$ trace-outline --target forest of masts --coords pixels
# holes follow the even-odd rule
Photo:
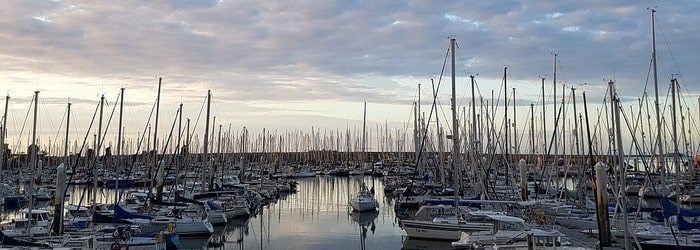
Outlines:
[[[462,97],[467,105],[458,108],[461,150],[466,161],[472,156],[486,159],[489,155],[489,162],[512,163],[521,159],[539,165],[543,159],[583,164],[586,155],[609,156],[612,163],[621,149],[626,156],[683,155],[689,162],[700,148],[694,135],[700,134],[693,108],[686,102],[694,98],[683,95],[678,79],[672,78],[664,98],[658,106],[661,129],[657,131],[656,101],[646,92],[636,100],[622,103],[611,79],[602,101],[592,108],[586,101],[585,91],[577,91],[576,86],[567,86],[556,80],[556,54],[554,54],[554,72],[552,82],[541,76],[541,92],[537,102],[526,104],[517,97],[515,88],[508,88],[507,79],[508,67],[504,68],[500,89],[491,91],[490,97],[483,97],[474,76],[469,76],[467,85],[472,94]],[[111,110],[105,109],[101,99],[96,105],[92,119],[83,133],[66,133],[65,124],[69,112],[64,113],[59,128],[52,128],[56,136],[38,136],[37,141],[41,155],[63,157],[70,155],[92,155],[95,148],[99,148],[100,155],[134,155],[147,152],[170,155],[183,151],[196,154],[204,153],[204,138],[197,131],[202,131],[203,114],[193,119],[181,117],[182,103],[175,117],[165,117],[165,133],[155,134],[150,123],[158,116],[152,110],[144,127],[134,138],[125,138],[123,126],[117,133],[117,116],[121,124],[121,105],[113,105]],[[208,139],[208,154],[259,153],[273,155],[277,153],[286,155],[285,161],[301,163],[340,161],[354,159],[340,159],[361,151],[361,128],[356,125],[349,125],[341,129],[321,129],[310,125],[310,131],[297,130],[283,131],[273,130],[249,131],[246,127],[238,128],[213,116]],[[387,121],[368,130],[368,152],[380,153],[382,159],[414,161],[418,154],[406,153],[420,151],[433,153],[450,151],[451,119],[444,115],[434,83],[430,101],[420,100],[420,93],[412,107],[413,118],[401,128],[390,128]],[[3,166],[11,166],[11,158],[23,159],[22,155],[31,143],[30,136],[32,101],[20,127],[3,130],[1,145],[6,145],[7,151],[2,157]],[[8,94],[5,100],[5,109],[0,126],[7,128],[7,107],[11,100]],[[624,142],[625,147],[617,147],[616,140]],[[60,137],[62,133],[66,134],[69,142]],[[119,104],[123,89],[115,102]],[[262,157],[268,161],[279,157]],[[648,157],[645,161],[648,165],[653,160]],[[622,122],[616,126],[616,117]],[[98,135],[103,136],[100,146]],[[700,110],[700,97],[697,101]],[[118,150],[113,149],[117,143]]]

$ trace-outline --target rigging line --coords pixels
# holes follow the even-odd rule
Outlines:
[[[191,131],[196,131],[199,121],[202,115],[202,113],[207,101],[207,96],[204,97],[203,103],[201,107],[198,115],[194,125]],[[191,145],[191,140],[192,140],[194,136],[191,136],[187,142],[188,147],[188,151],[191,152],[191,148],[189,148],[190,143]]]
[[[45,116],[48,121],[50,128],[55,128],[53,122],[53,121],[50,115],[49,116],[49,112],[43,112],[41,113],[46,113]],[[48,110],[48,108],[45,102],[43,100],[45,99],[40,99],[40,106],[41,106],[46,110]],[[39,125],[41,126],[41,122]],[[41,131],[41,129],[38,130]]]
[[[143,132],[141,135],[141,138],[137,139],[140,141],[138,141],[135,153],[138,154],[139,154],[141,147],[146,136],[149,128],[151,119],[155,110],[156,105],[157,101],[156,103],[154,100],[152,108],[144,127]]]
[[[659,19],[657,18],[654,19],[658,25],[665,43],[667,47],[668,52],[675,67],[677,73],[680,75],[680,69],[678,65],[678,63],[673,54],[671,50],[671,47],[663,28],[663,27]]]
[[[54,142],[58,140],[58,137],[61,132],[61,128],[63,127],[63,123],[65,120],[67,116],[67,107],[64,111],[64,115],[63,113],[62,118],[59,125],[59,129],[54,129],[57,131],[56,134],[54,138]]]
[[[175,115],[175,118],[172,124],[169,134],[164,146],[159,160],[155,163],[158,167],[158,169],[160,169],[160,165],[165,159],[166,153],[167,155],[166,150],[171,140],[175,125],[176,125],[178,120],[178,116],[181,111],[181,110],[179,107]],[[168,164],[168,168],[163,170],[163,174],[165,175],[165,174],[169,173],[173,166],[173,164]],[[152,177],[152,182],[157,182],[158,174],[154,174]],[[151,194],[153,189],[149,187],[149,197]],[[153,166],[154,165],[149,166],[152,168]],[[161,171],[157,170],[155,171],[159,172]],[[171,161],[173,160],[171,157]]]
[[[14,147],[15,149],[19,149],[21,146],[23,133],[24,133],[25,126],[27,125],[27,121],[30,114],[31,109],[33,105],[34,95],[30,101],[29,109],[28,107],[27,112],[27,113],[21,127],[20,132],[17,138],[19,138],[15,141],[15,145]]]
[[[448,52],[445,57],[445,62],[443,65],[442,71],[437,85],[433,94],[432,93],[433,98],[433,102],[430,111],[427,124],[428,123],[429,124],[431,120],[433,115],[433,111],[436,110],[436,105],[437,93],[439,92],[439,88],[441,84],[441,82],[442,76],[445,70],[446,64],[447,59],[449,55],[449,50],[448,48]],[[423,153],[428,132],[427,128],[421,138],[421,143],[419,149],[418,156],[415,163],[419,163],[423,155]],[[414,170],[413,179],[417,177],[419,168],[418,167]],[[450,130],[454,136],[454,130],[450,128]]]
[[[79,158],[83,151],[90,135],[90,131],[93,125],[100,106],[99,102],[98,102],[95,109],[94,113],[89,126],[85,133],[84,139],[80,149],[75,155]],[[78,209],[82,204],[82,202],[86,192],[89,188],[84,188],[80,199],[78,203]],[[72,180],[74,175],[77,171],[72,171],[70,175],[66,176],[68,180]],[[65,190],[64,188],[64,193],[68,191],[68,188],[72,185],[66,185]],[[76,164],[75,168],[77,169],[77,163],[78,165],[77,161]]]
[[[601,113],[603,112],[598,112],[597,115],[597,120],[595,125],[594,126],[593,132],[591,136],[592,140],[598,137],[598,133],[602,128],[602,124],[601,118],[603,114]],[[605,96],[602,103],[601,104],[600,108],[605,109],[607,102],[608,91],[606,88],[606,91],[604,95]],[[602,142],[598,141],[598,143],[595,143],[593,147],[594,148],[594,152],[596,155],[599,154],[599,150],[601,150],[601,148],[598,144]]]

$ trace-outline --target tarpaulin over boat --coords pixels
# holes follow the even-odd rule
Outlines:
[[[0,230],[0,246],[16,246],[37,247],[48,247],[48,245],[36,243],[20,240],[7,236]]]
[[[92,217],[92,221],[95,223],[107,223],[126,224],[131,224],[131,222],[126,220],[121,219],[117,219],[112,215],[106,215],[98,213],[94,213]]]
[[[153,217],[145,215],[143,215],[127,211],[118,205],[116,203],[114,206],[115,218],[118,219],[153,219]]]
[[[211,209],[216,210],[223,210],[223,207],[219,204],[217,203],[213,200],[208,200],[206,203]]]
[[[672,203],[671,201],[664,197],[665,198],[661,198],[661,203],[664,211],[664,216],[667,218],[673,215],[677,215],[678,210],[679,210],[676,204]],[[695,217],[700,216],[700,209],[692,209],[680,208],[680,211],[683,216],[690,217]]]
[[[196,204],[203,205],[204,203],[200,201],[188,198],[184,196],[182,196],[178,193],[176,196],[175,200],[179,202],[184,202]]]
[[[678,217],[678,229],[681,230],[690,230],[698,228],[700,228],[700,222],[694,222],[696,223],[690,222],[688,222],[684,217],[682,212]]]
[[[152,204],[162,206],[188,206],[188,204],[174,202],[160,201],[152,197],[149,198],[149,199]]]

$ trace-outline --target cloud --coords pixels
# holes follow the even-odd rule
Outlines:
[[[488,96],[491,89],[499,89],[504,65],[509,67],[509,79],[517,89],[522,107],[541,98],[539,76],[546,76],[549,89],[552,79],[553,52],[558,54],[558,83],[581,87],[580,91],[588,91],[590,102],[601,102],[605,93],[592,86],[605,86],[608,79],[615,79],[619,93],[626,96],[641,96],[644,87],[649,87],[650,37],[650,2],[642,1],[440,1],[281,1],[129,1],[111,2],[65,1],[9,1],[0,10],[0,44],[0,80],[14,95],[29,96],[34,89],[39,89],[59,108],[68,97],[86,104],[105,92],[112,101],[120,88],[126,86],[128,102],[138,112],[148,112],[155,98],[156,76],[164,77],[163,94],[166,115],[174,115],[175,106],[183,101],[187,110],[198,110],[208,89],[212,89],[221,114],[243,114],[271,119],[280,114],[311,115],[343,119],[355,119],[333,107],[339,103],[377,103],[389,113],[410,113],[417,82],[429,87],[430,78],[449,77],[449,66],[441,73],[448,47],[448,37],[456,37],[459,46],[457,74],[464,104],[470,103],[467,75],[477,75],[481,95]],[[688,91],[698,92],[698,77],[691,67],[700,64],[700,54],[692,53],[700,42],[699,17],[700,5],[688,0],[657,8],[657,46],[660,80],[665,84],[671,75],[680,76]],[[443,103],[448,103],[447,87],[443,86],[440,95]]]

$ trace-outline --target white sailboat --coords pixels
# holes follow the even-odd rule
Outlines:
[[[377,200],[375,199],[373,189],[372,191],[368,190],[364,182],[364,171],[361,172],[361,188],[360,192],[354,195],[350,200],[350,204],[354,211],[358,211],[360,212],[376,210],[379,208]],[[364,156],[365,150],[365,138],[366,116],[366,101],[364,104],[363,120],[362,141],[362,153]],[[363,164],[363,170],[365,169],[364,166],[364,161]]]

